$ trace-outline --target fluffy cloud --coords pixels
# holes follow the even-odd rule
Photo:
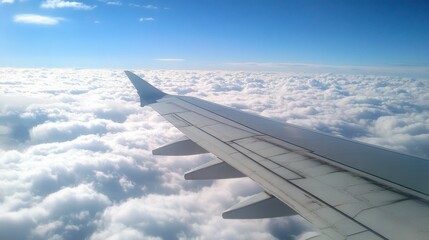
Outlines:
[[[56,122],[49,122],[38,125],[31,129],[30,134],[30,138],[34,143],[53,142],[60,142],[64,141],[71,140],[79,136],[89,134],[104,134],[108,132],[114,132],[122,130],[122,128],[120,125],[110,121],[102,119],[98,119],[96,120],[92,120],[85,122],[78,121]]]
[[[64,20],[63,18],[57,17],[53,17],[40,15],[32,14],[18,14],[14,16],[14,22],[21,23],[31,24],[44,25],[55,25]]]
[[[91,10],[95,8],[97,6],[93,6],[87,5],[81,2],[70,1],[58,0],[47,0],[40,5],[42,6],[40,7],[49,9],[62,8],[70,8],[82,10]]]
[[[0,72],[2,90],[0,105],[0,239],[176,239],[182,238],[222,239],[301,239],[315,234],[301,217],[258,220],[222,220],[221,212],[240,200],[262,190],[247,178],[221,181],[185,181],[182,173],[211,159],[211,154],[187,157],[153,157],[150,150],[181,137],[180,133],[151,109],[139,107],[138,96],[122,71],[108,70],[41,69],[14,69],[2,68]],[[136,71],[165,92],[195,96],[269,117],[337,135],[355,139],[422,156],[429,157],[429,136],[428,82],[418,79],[357,75],[264,73],[247,72],[163,71]]]

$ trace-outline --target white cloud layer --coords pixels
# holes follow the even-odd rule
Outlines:
[[[61,8],[70,8],[82,10],[91,10],[95,8],[97,6],[93,6],[87,5],[81,2],[70,1],[58,0],[47,0],[44,2],[42,2],[41,7],[44,8],[50,9]]]
[[[188,157],[153,157],[150,150],[181,137],[180,133],[151,109],[140,107],[136,92],[121,70],[19,69],[2,68],[0,72],[0,175],[0,239],[274,239],[295,239],[311,235],[311,228],[299,217],[258,220],[225,220],[221,218],[221,212],[242,199],[261,190],[247,178],[218,181],[184,181],[182,173],[211,159],[211,154]],[[329,133],[372,143],[397,150],[429,157],[429,82],[417,79],[354,75],[266,73],[250,72],[165,71],[135,71],[168,93],[195,96],[247,111]]]
[[[14,22],[21,23],[29,24],[44,25],[55,25],[64,20],[63,18],[57,17],[46,16],[42,15],[30,14],[18,14],[14,16]]]
[[[404,76],[423,77],[429,80],[429,66],[411,65],[401,64],[386,66],[367,66],[345,65],[333,65],[315,64],[297,63],[275,62],[229,62],[224,64],[223,66],[232,70],[273,71],[302,72],[315,73],[324,72],[342,74],[372,74],[381,75]]]

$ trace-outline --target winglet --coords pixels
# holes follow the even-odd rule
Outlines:
[[[140,98],[141,105],[142,107],[148,104],[154,103],[159,99],[163,97],[167,94],[158,89],[151,85],[147,82],[133,73],[129,71],[125,71],[125,73],[137,90]]]

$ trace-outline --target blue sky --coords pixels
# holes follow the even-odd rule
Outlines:
[[[401,71],[417,71],[418,75],[429,75],[429,3],[425,1],[369,1],[363,0],[325,1],[225,0],[142,1],[130,0],[0,0],[0,67],[75,67],[152,68],[217,69],[251,68],[272,70],[297,67],[297,63],[310,68],[348,67],[349,70],[356,66],[365,66],[364,71],[376,68]]]

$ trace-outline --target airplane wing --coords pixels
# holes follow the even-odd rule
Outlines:
[[[396,152],[367,144],[333,136],[293,125],[279,122],[263,117],[247,113],[192,97],[169,95],[155,88],[131,72],[125,72],[137,89],[142,106],[150,106],[183,133],[187,137],[152,151],[156,155],[189,155],[211,152],[217,158],[185,174],[185,179],[221,179],[247,176],[260,185],[265,191],[231,207],[222,214],[224,218],[238,219],[279,217],[299,214],[319,229],[321,234],[314,239],[429,239],[429,160]]]

